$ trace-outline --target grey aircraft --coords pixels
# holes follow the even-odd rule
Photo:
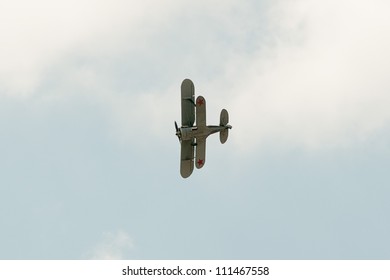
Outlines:
[[[181,144],[181,155],[180,172],[182,177],[185,178],[189,177],[192,173],[194,168],[194,159],[196,167],[199,169],[203,167],[205,163],[206,145],[206,138],[213,133],[220,132],[220,141],[222,144],[226,142],[228,137],[228,130],[232,128],[232,126],[228,125],[229,119],[227,110],[223,109],[220,114],[220,124],[207,126],[206,123],[206,102],[204,97],[198,96],[195,104],[195,91],[193,82],[186,78],[181,85],[181,120],[182,124],[180,129],[175,121],[176,134]],[[196,126],[193,125],[196,120]]]

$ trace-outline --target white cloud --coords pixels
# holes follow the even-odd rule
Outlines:
[[[390,45],[390,21],[385,13],[390,7],[386,1],[333,1],[323,2],[304,0],[298,2],[279,1],[279,5],[272,10],[272,45],[263,47],[256,55],[245,60],[246,70],[231,76],[237,81],[232,91],[240,92],[232,101],[232,121],[237,123],[235,131],[238,145],[249,151],[256,147],[266,146],[271,143],[283,147],[301,147],[311,150],[320,150],[337,147],[341,147],[366,141],[370,137],[390,124],[390,112],[385,104],[390,104],[390,81],[387,76],[390,69],[390,56],[388,52]]]
[[[125,232],[120,230],[115,232],[107,232],[103,233],[102,239],[95,247],[92,251],[90,255],[91,259],[108,260],[116,260],[125,258],[129,255],[129,251],[133,248],[133,241],[129,235]]]
[[[43,80],[46,73],[53,65],[68,55],[73,53],[88,53],[91,57],[106,56],[114,51],[119,54],[133,46],[127,44],[128,34],[132,34],[134,41],[141,34],[148,33],[148,23],[168,17],[165,11],[169,13],[170,9],[156,9],[153,1],[136,1],[116,0],[108,2],[101,0],[96,1],[82,0],[59,1],[39,0],[35,1],[21,0],[3,1],[0,6],[0,91],[9,95],[18,96],[30,96]],[[170,1],[166,1],[166,6],[170,7]]]
[[[321,150],[363,142],[389,125],[390,115],[388,108],[390,83],[387,77],[390,69],[390,21],[386,13],[390,5],[385,1],[315,1],[310,0],[288,1],[273,1],[263,5],[226,1],[222,7],[217,1],[198,1],[190,4],[175,0],[165,2],[163,6],[157,1],[136,2],[122,0],[110,1],[69,1],[60,4],[45,0],[31,1],[5,1],[0,10],[0,27],[2,46],[0,53],[0,91],[15,96],[31,96],[48,78],[57,65],[66,73],[54,84],[67,91],[85,95],[101,104],[112,122],[113,133],[125,143],[132,138],[135,130],[162,138],[166,128],[173,126],[173,120],[180,118],[179,98],[181,78],[193,78],[198,94],[204,95],[208,101],[208,120],[215,122],[222,106],[229,110],[233,127],[230,139],[236,144],[239,152],[267,148],[271,144],[280,147],[297,147],[313,150]],[[74,61],[81,57],[88,62],[81,65],[66,65],[65,60]],[[149,86],[155,83],[159,88]],[[118,89],[118,84],[125,85]],[[51,92],[62,92],[56,89]]]

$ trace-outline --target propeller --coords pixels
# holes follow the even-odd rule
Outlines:
[[[179,128],[176,122],[177,121],[174,122],[176,131],[176,135],[178,138],[181,143],[181,133]]]

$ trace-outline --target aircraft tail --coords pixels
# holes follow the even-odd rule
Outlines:
[[[220,131],[220,142],[223,144],[227,141],[228,137],[228,129],[223,129],[225,130]]]
[[[226,109],[222,109],[221,113],[220,114],[220,126],[224,126],[228,124],[227,123],[229,122],[229,117],[228,113]]]
[[[232,128],[231,127],[230,125],[227,125],[229,121],[229,117],[228,113],[226,109],[222,109],[220,116],[220,126],[226,126],[226,129],[220,131],[220,142],[223,144],[227,141],[228,137],[228,129]]]

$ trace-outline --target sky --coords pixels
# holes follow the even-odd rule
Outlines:
[[[62,1],[36,0],[0,0],[0,259],[390,259],[390,205],[388,201],[390,194],[390,92],[390,22],[388,1],[311,0],[179,1],[72,0]],[[207,124],[218,124],[220,109],[228,109],[232,127],[227,143],[221,145],[217,136],[209,136],[207,143],[206,166],[185,179],[180,176],[180,145],[175,135],[174,121],[180,121],[180,84],[187,77],[195,83],[195,94],[207,98]]]

